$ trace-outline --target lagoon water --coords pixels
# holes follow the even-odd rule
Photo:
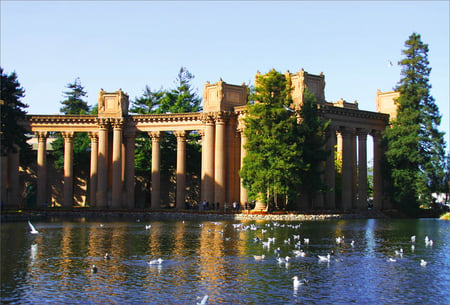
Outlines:
[[[1,223],[1,303],[10,304],[198,304],[206,294],[210,304],[450,304],[450,222],[436,219],[388,219],[307,221],[303,222],[180,220],[128,219],[40,218],[32,221],[40,234],[31,234],[26,221],[6,222]],[[292,279],[295,275],[306,282],[294,290]],[[319,262],[318,255],[325,255],[330,252],[334,253],[329,262]],[[277,257],[291,256],[289,264],[277,262]],[[295,257],[294,249],[301,249],[306,253],[306,257]],[[149,264],[149,260],[163,259],[161,264]],[[432,245],[425,245],[425,236],[434,241]],[[95,274],[90,270],[93,264],[99,269]],[[266,246],[267,239],[274,237],[275,241]],[[343,236],[343,242],[338,244],[335,238]],[[110,253],[111,259],[104,259],[104,253]],[[411,235],[416,235],[416,243],[411,242]],[[419,263],[422,259],[428,263],[425,267]],[[309,238],[309,244],[304,243],[304,238]],[[255,256],[266,256],[260,261]]]

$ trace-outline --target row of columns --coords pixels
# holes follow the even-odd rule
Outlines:
[[[381,146],[381,134],[378,130],[353,129],[330,125],[327,149],[332,152],[326,161],[325,180],[331,191],[326,194],[324,207],[328,209],[340,209],[345,210],[366,208],[367,198],[367,135],[370,134],[374,140],[374,170],[373,174],[374,192],[374,206],[382,209]],[[98,132],[90,132],[91,144],[91,164],[89,202],[92,207],[117,209],[124,208],[134,209],[135,197],[134,192],[135,180],[134,157],[136,131],[123,133],[124,119],[98,118]],[[242,166],[246,154],[245,149],[246,139],[243,132],[236,130],[231,118],[224,113],[204,116],[205,129],[198,132],[202,135],[202,145],[201,200],[223,204],[227,201],[240,201],[241,205],[247,202],[247,192],[238,176],[238,171]],[[186,182],[186,138],[189,132],[182,130],[173,132],[177,139],[176,198],[176,209],[185,208]],[[148,132],[152,142],[152,161],[151,208],[156,209],[160,207],[161,196],[160,189],[161,140],[163,131]],[[64,207],[73,207],[73,144],[74,132],[63,132],[64,144]],[[46,140],[48,132],[37,132],[38,139],[37,172],[37,199],[39,206],[47,203]],[[335,163],[335,147],[337,143],[337,133],[342,139],[342,183],[341,206],[336,206]],[[112,145],[108,145],[109,135],[112,127]],[[107,151],[112,146],[111,160]]]
[[[374,189],[373,202],[374,207],[379,209],[383,208],[382,190],[381,161],[382,156],[381,139],[381,132],[377,130],[369,130],[356,128],[351,128],[331,125],[328,130],[327,150],[331,152],[326,162],[326,167],[325,182],[331,190],[327,193],[325,198],[326,208],[331,209],[337,208],[342,210],[359,209],[367,209],[367,135],[370,134],[373,138],[373,156],[374,160],[373,169],[373,187]],[[335,168],[335,149],[336,145],[342,154],[342,181],[341,206],[335,206],[336,201]],[[337,142],[337,133],[341,139],[339,146]]]

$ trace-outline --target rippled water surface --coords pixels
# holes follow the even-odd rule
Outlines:
[[[1,227],[1,303],[25,304],[195,304],[207,294],[209,304],[450,304],[450,222],[435,219],[405,220],[346,220],[307,222],[267,222],[140,220],[130,219],[129,221],[80,219],[32,220],[39,234],[31,234],[27,222],[2,222]],[[333,253],[329,262],[320,262],[317,256]],[[305,281],[297,288],[293,287],[293,276]],[[294,250],[305,251],[306,257],[296,257]],[[149,265],[150,260],[163,259],[161,264]],[[432,245],[425,244],[425,236],[434,241]],[[95,274],[90,270],[93,264],[99,269]],[[287,264],[277,259],[291,257]],[[335,238],[343,236],[343,242],[338,244]],[[110,253],[111,259],[104,259],[104,253]],[[411,242],[411,235],[416,235],[416,243]],[[425,267],[419,263],[422,259],[428,263]],[[276,238],[268,245],[268,238]],[[260,260],[253,256],[266,256]],[[309,244],[305,243],[305,238],[309,238]]]

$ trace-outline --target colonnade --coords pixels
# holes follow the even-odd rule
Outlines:
[[[202,113],[167,114],[155,115],[128,115],[128,96],[120,90],[112,93],[100,92],[98,116],[29,116],[25,126],[38,137],[37,152],[37,206],[45,206],[49,203],[47,179],[46,141],[50,132],[60,132],[64,140],[64,193],[62,207],[71,208],[74,202],[73,183],[73,139],[77,132],[89,132],[91,143],[90,172],[88,202],[90,206],[102,209],[135,209],[135,141],[138,133],[145,132],[151,137],[152,148],[151,173],[151,197],[150,208],[159,209],[161,202],[161,157],[161,141],[165,132],[172,132],[177,140],[176,173],[176,197],[175,207],[182,210],[185,206],[186,190],[186,139],[190,132],[196,132],[202,136],[201,179],[201,200],[222,205],[236,201],[243,206],[247,201],[247,190],[243,187],[239,172],[246,154],[245,148],[246,140],[243,131],[245,127],[242,122],[247,102],[247,90],[245,86],[230,85],[221,81],[215,84],[206,83],[204,95],[204,108]],[[381,160],[383,153],[381,146],[381,134],[388,122],[390,115],[359,110],[353,104],[349,106],[344,102],[338,105],[322,101],[320,105],[320,115],[330,122],[326,147],[331,153],[324,165],[324,181],[328,187],[329,191],[319,196],[310,209],[335,209],[346,210],[367,208],[367,135],[373,136],[373,148],[374,164],[373,169],[374,207],[379,209],[386,208],[382,192]],[[342,155],[342,193],[336,195],[335,154],[336,145]],[[323,78],[305,74],[301,81],[301,86],[306,86],[309,78],[316,82],[323,82]]]

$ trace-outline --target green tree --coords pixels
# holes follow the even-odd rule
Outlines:
[[[70,90],[63,92],[66,99],[60,102],[64,106],[60,110],[61,113],[74,115],[81,114],[85,114],[89,113],[90,109],[89,105],[82,99],[87,96],[87,92],[84,91],[84,87],[81,84],[80,78],[76,78],[73,83],[66,84],[66,88]]]
[[[297,199],[299,195],[298,187],[301,183],[301,172],[306,169],[306,165],[303,161],[303,152],[302,147],[305,139],[301,134],[300,126],[296,115],[287,108],[291,105],[291,89],[289,81],[284,74],[279,73],[273,69],[265,75],[258,75],[254,89],[249,98],[255,103],[249,104],[244,118],[245,124],[244,134],[247,139],[245,148],[247,152],[240,175],[248,192],[249,200],[256,199],[268,204],[270,210],[272,202],[276,207],[280,208]]]
[[[307,166],[305,170],[301,171],[301,181],[302,179],[301,191],[303,199],[307,204],[308,208],[312,208],[312,204],[318,192],[323,192],[327,190],[327,187],[324,183],[322,178],[324,173],[324,163],[330,153],[324,149],[327,140],[326,131],[330,121],[324,122],[319,113],[319,109],[314,94],[306,88],[303,95],[303,102],[300,109],[299,117],[301,118],[300,133],[304,136],[303,151],[303,161]]]
[[[11,152],[16,152],[19,146],[21,153],[29,152],[31,148],[27,143],[28,137],[26,136],[27,132],[23,126],[19,124],[20,121],[25,119],[26,113],[24,109],[28,107],[28,106],[20,100],[26,95],[18,80],[15,71],[8,75],[3,72],[3,68],[0,68],[1,78],[0,84],[1,88],[0,95],[0,104],[1,126],[0,134],[1,136],[1,155],[4,156]]]
[[[60,102],[64,107],[60,108],[60,112],[65,115],[72,115],[89,114],[91,108],[83,98],[88,96],[84,89],[79,78],[76,78],[74,82],[66,85],[66,87],[70,90],[63,92],[65,98],[66,99]],[[89,150],[90,146],[90,139],[87,133],[83,132],[78,132],[74,134],[73,145],[73,158],[74,176],[86,178],[89,172],[90,161],[90,154]],[[64,140],[60,134],[57,138],[52,144],[55,161],[55,167],[58,169],[64,169]]]
[[[196,112],[201,110],[201,99],[191,84],[194,77],[186,68],[181,67],[175,82],[176,88],[169,90],[153,90],[148,86],[146,86],[143,95],[132,102],[131,113],[142,114],[164,114],[175,113]],[[199,192],[201,164],[200,137],[197,133],[190,133],[187,139],[186,147],[187,167],[187,184],[193,186],[189,188],[188,199],[191,203],[198,202]],[[176,138],[172,132],[166,132],[161,141],[161,153],[166,157],[162,159],[161,166],[161,177],[170,181],[171,185],[168,191],[171,193],[169,200],[174,202],[175,190],[176,150],[177,145]],[[141,133],[136,140],[136,157],[135,159],[136,171],[148,181],[151,170],[151,140],[146,133]]]
[[[413,33],[404,44],[406,48],[402,52],[404,58],[399,63],[402,67],[401,78],[395,90],[399,92],[401,96],[396,100],[397,110],[397,118],[393,120],[391,128],[386,129],[384,136],[384,143],[386,147],[386,158],[388,173],[390,180],[390,196],[394,203],[401,209],[410,214],[417,214],[420,205],[429,205],[432,201],[432,193],[436,191],[440,181],[444,175],[443,167],[445,144],[443,138],[443,133],[438,130],[441,119],[438,108],[430,92],[429,74],[431,70],[428,59],[428,45],[423,43],[419,34]]]

